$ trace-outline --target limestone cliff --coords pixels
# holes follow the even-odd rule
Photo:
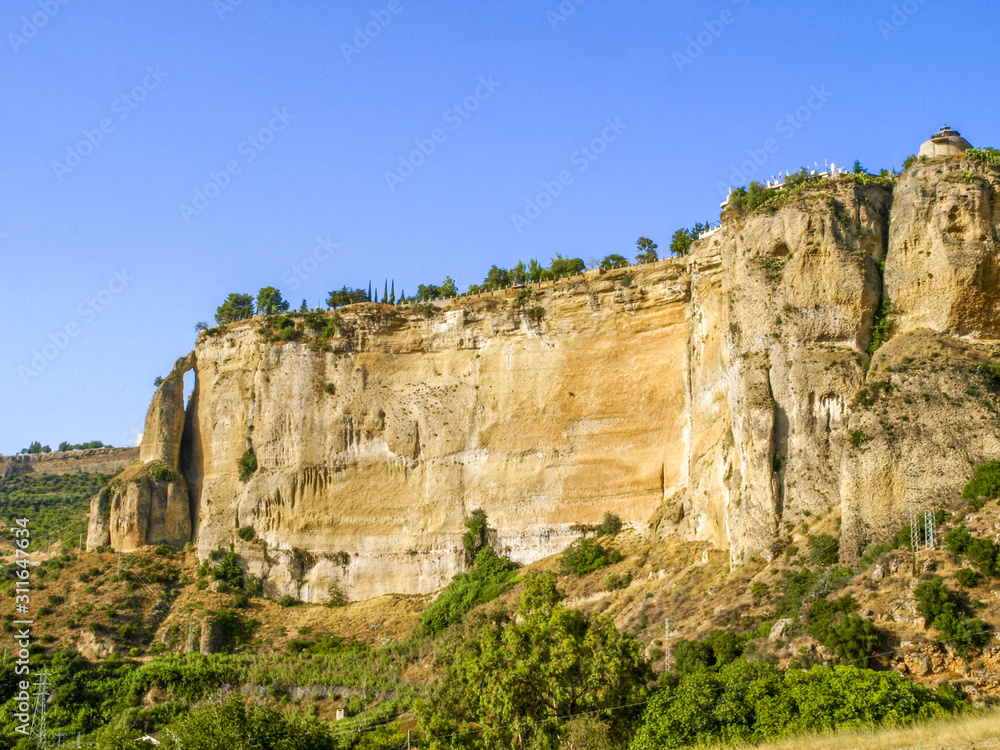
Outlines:
[[[322,602],[333,584],[354,600],[384,593],[429,593],[462,569],[462,521],[475,507],[486,510],[496,544],[521,563],[555,553],[609,510],[637,529],[713,542],[738,563],[755,554],[767,555],[780,526],[839,507],[844,517],[845,557],[895,530],[906,514],[911,494],[926,502],[961,486],[972,464],[1000,453],[995,388],[977,368],[992,357],[999,313],[997,174],[956,156],[915,165],[890,189],[839,177],[806,188],[781,204],[742,216],[726,212],[721,230],[697,242],[689,257],[442,302],[431,313],[370,304],[278,322],[261,317],[204,334],[159,389],[149,410],[140,462],[120,487],[93,501],[90,542],[127,549],[144,544],[193,542],[201,555],[232,545],[269,593]],[[873,325],[891,308],[889,342],[869,361]],[[196,388],[184,413],[180,380],[189,368],[196,373]],[[257,468],[240,478],[240,458],[253,455]]]

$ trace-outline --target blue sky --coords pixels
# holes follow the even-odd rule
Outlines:
[[[636,237],[649,236],[665,248],[674,229],[718,217],[719,191],[746,162],[745,182],[817,162],[896,167],[944,122],[958,129],[975,145],[1000,145],[1000,102],[994,95],[1000,8],[990,1],[797,2],[501,1],[265,2],[261,0],[180,0],[130,4],[80,0],[7,0],[0,11],[0,191],[0,287],[8,312],[0,326],[4,356],[0,368],[0,453],[15,453],[33,440],[135,444],[155,380],[193,346],[196,321],[211,321],[225,295],[275,284],[292,302],[320,306],[331,289],[394,279],[397,292],[452,276],[462,289],[482,279],[491,264],[508,266],[529,257],[633,255]],[[773,137],[778,147],[760,167],[746,161]]]

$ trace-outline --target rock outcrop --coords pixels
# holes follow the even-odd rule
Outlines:
[[[258,318],[205,333],[159,388],[147,417],[140,462],[123,476],[123,485],[94,499],[90,542],[128,549],[145,544],[194,542],[201,556],[232,544],[251,574],[262,577],[266,593],[323,602],[332,586],[353,600],[389,592],[419,594],[436,591],[463,567],[463,520],[476,507],[486,511],[495,544],[521,563],[557,552],[609,510],[637,529],[707,541],[728,550],[734,565],[758,553],[767,557],[780,527],[840,507],[846,558],[898,529],[913,498],[929,505],[960,488],[974,464],[1000,453],[996,386],[980,369],[994,357],[999,323],[997,174],[957,157],[915,164],[891,189],[840,177],[803,189],[792,200],[742,216],[725,213],[721,230],[696,243],[689,257],[440,302],[432,311],[369,304],[278,320]],[[873,329],[884,330],[889,309],[890,339],[870,360]],[[194,392],[184,413],[182,376],[190,368],[197,375]]]

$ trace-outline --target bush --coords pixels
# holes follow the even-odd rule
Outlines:
[[[1000,461],[992,460],[977,466],[972,479],[963,489],[962,497],[968,499],[983,497],[992,499],[1000,498]]]
[[[609,590],[621,590],[629,587],[633,579],[630,573],[621,575],[615,574],[610,574],[605,581],[605,588]]]
[[[751,595],[754,600],[760,600],[768,594],[768,585],[760,581],[755,581],[751,587]]]
[[[250,747],[260,750],[315,750],[331,747],[331,735],[324,725],[314,720],[299,716],[288,716],[274,709],[262,707],[254,703],[246,703],[235,697],[226,702],[210,704],[182,713],[163,736],[163,746],[168,749],[205,750],[212,748]]]
[[[809,671],[791,670],[783,673],[768,663],[737,660],[715,673],[702,671],[684,676],[676,685],[662,688],[648,704],[629,750],[652,750],[719,743],[748,744],[794,735],[828,732],[838,727],[874,726],[880,724],[901,725],[915,720],[942,716],[963,704],[953,691],[941,691],[937,694],[893,672],[879,672],[850,666],[814,667]]]
[[[238,461],[239,481],[247,481],[250,477],[258,469],[258,463],[254,452],[252,448],[248,448]]]
[[[244,574],[242,569],[239,564],[239,557],[235,553],[229,552],[224,555],[216,567],[212,571],[212,576],[214,580],[222,581],[229,586],[235,589],[242,589],[244,581]]]
[[[456,575],[450,584],[428,607],[421,615],[419,629],[426,634],[436,635],[450,625],[461,621],[464,614],[476,606],[493,600],[507,589],[511,584],[516,568],[515,564],[505,557],[497,556],[491,548],[485,547],[477,553],[471,572]]]
[[[861,429],[851,431],[849,438],[851,444],[855,447],[859,447],[872,439],[872,438]]]
[[[487,546],[488,526],[486,513],[481,509],[475,509],[465,521],[466,531],[463,537],[463,545],[466,555],[467,563],[472,564],[481,550]]]
[[[615,535],[622,529],[623,524],[618,516],[609,512],[605,512],[601,523],[596,530],[597,537]]]
[[[952,645],[960,656],[966,656],[969,652],[986,644],[990,638],[989,626],[978,618],[967,618],[967,608],[961,595],[948,589],[938,577],[922,582],[916,587],[915,594],[918,604],[918,613],[925,618],[925,621],[941,633],[945,643]]]
[[[256,537],[254,528],[248,525],[240,528],[238,532],[239,538],[245,541],[249,542],[253,541]]]
[[[825,567],[833,564],[837,562],[839,558],[839,544],[838,540],[826,534],[821,534],[808,539],[809,554],[812,562],[817,565]]]
[[[838,658],[844,662],[866,662],[873,652],[878,640],[877,634],[873,624],[854,613],[858,607],[851,596],[845,596],[838,600],[820,600],[814,603],[809,611],[810,624],[807,631],[823,644],[833,649]]]
[[[960,585],[966,588],[971,588],[977,586],[982,577],[981,574],[974,570],[969,568],[962,568],[956,572],[956,579],[959,584]]]
[[[585,575],[605,567],[622,559],[619,552],[606,550],[598,541],[582,538],[572,543],[563,553],[560,560],[561,567],[566,574]]]
[[[294,606],[299,602],[291,596],[286,594],[287,595],[282,596],[278,602],[279,605],[286,608]]]
[[[747,643],[753,635],[748,633],[743,634],[719,630],[713,630],[700,640],[680,640],[671,647],[675,674],[682,675],[704,670],[718,669],[738,659],[742,654]]]
[[[171,468],[164,466],[158,466],[153,469],[152,474],[153,479],[158,482],[172,482],[177,479],[177,475]]]

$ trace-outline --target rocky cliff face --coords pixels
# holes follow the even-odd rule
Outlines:
[[[839,178],[807,189],[773,210],[725,216],[722,230],[696,244],[690,257],[444,302],[429,316],[384,306],[356,305],[335,315],[296,317],[297,331],[260,318],[203,336],[158,391],[148,415],[136,478],[93,502],[90,543],[124,547],[193,541],[201,555],[232,544],[269,593],[323,602],[334,585],[351,598],[435,591],[462,569],[463,519],[475,508],[486,510],[496,545],[522,563],[557,552],[608,510],[638,529],[708,541],[728,550],[734,564],[769,549],[780,526],[840,507],[846,557],[899,528],[912,496],[927,503],[962,486],[973,464],[1000,453],[995,385],[976,368],[993,357],[999,308],[997,176],[958,157],[914,165],[891,190]],[[890,308],[891,337],[869,362],[873,323]],[[184,414],[179,381],[189,368],[197,375],[194,393]],[[252,452],[258,469],[241,479],[238,464]]]

